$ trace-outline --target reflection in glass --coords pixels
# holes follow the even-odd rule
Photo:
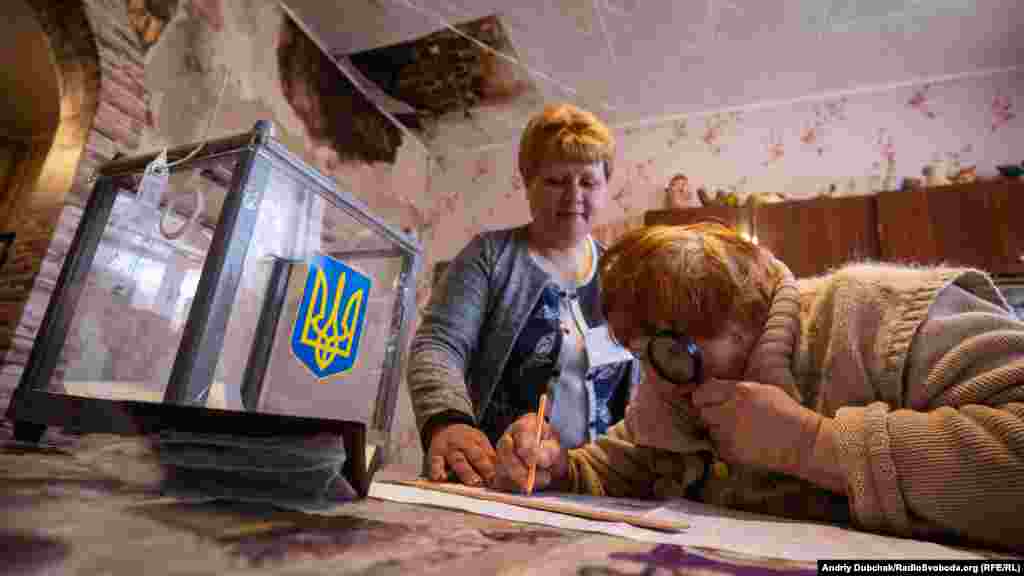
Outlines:
[[[121,400],[162,401],[192,300],[195,295],[202,267],[215,224],[205,215],[173,241],[161,235],[159,224],[161,218],[189,219],[195,207],[185,202],[174,202],[176,210],[183,213],[164,215],[172,199],[179,194],[193,195],[192,191],[182,189],[184,183],[204,182],[204,193],[224,194],[224,189],[204,178],[190,178],[198,171],[184,170],[171,176],[162,208],[154,209],[136,201],[134,191],[119,188],[112,214],[84,283],[83,293],[71,321],[70,329],[49,389],[74,395]]]

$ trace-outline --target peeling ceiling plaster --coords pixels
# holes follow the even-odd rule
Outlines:
[[[409,42],[494,15],[502,23],[510,47],[502,54],[535,84],[537,90],[482,108],[472,115],[445,114],[433,128],[431,148],[479,149],[512,143],[531,114],[545,101],[570,101],[593,111],[617,127],[736,109],[751,109],[804,99],[870,91],[1015,68],[1024,52],[1018,29],[1024,22],[1024,3],[1014,0],[686,0],[647,2],[635,0],[535,0],[513,4],[497,0],[349,0],[343,3],[318,0],[284,0],[333,55],[346,55]]]

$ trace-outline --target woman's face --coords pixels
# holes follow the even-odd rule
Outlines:
[[[591,162],[553,161],[543,163],[527,189],[527,195],[533,222],[542,236],[558,244],[572,244],[581,240],[589,234],[596,218],[606,203],[608,194],[603,161]]]
[[[733,380],[742,380],[748,359],[756,342],[756,334],[751,330],[734,321],[729,321],[719,335],[713,338],[694,338],[695,343],[702,349],[704,361],[705,378],[711,378]]]

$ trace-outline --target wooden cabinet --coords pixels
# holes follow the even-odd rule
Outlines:
[[[687,224],[703,220],[717,219],[755,237],[788,265],[799,278],[819,274],[850,261],[869,259],[906,263],[963,265],[977,267],[997,275],[1024,274],[1024,181],[995,181],[930,188],[913,191],[896,191],[861,197],[823,198],[761,205],[755,208],[708,207],[669,211],[663,210],[645,213],[645,224]]]
[[[878,230],[883,259],[891,261],[973,266],[998,274],[1024,274],[1024,185],[1016,181],[994,181],[989,182],[938,187],[915,191],[886,192],[878,195]]]
[[[827,198],[758,205],[754,207],[709,207],[674,210],[650,211],[645,216],[645,224],[683,225],[711,219],[719,220],[755,238],[789,266],[796,276],[801,277],[816,275],[854,259],[878,258],[877,214],[874,196],[835,199]]]
[[[1001,183],[991,187],[993,226],[996,231],[997,242],[994,253],[996,257],[989,271],[998,274],[1024,274],[1024,184],[1019,181]]]
[[[781,260],[786,263],[797,277],[814,276],[853,260],[878,259],[880,252],[877,231],[877,208],[874,196],[825,198],[761,205],[753,212],[753,231],[760,245],[767,248]]]

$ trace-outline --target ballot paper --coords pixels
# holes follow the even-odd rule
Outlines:
[[[459,510],[499,518],[566,529],[607,534],[644,542],[713,548],[761,557],[800,561],[853,558],[892,559],[959,559],[982,558],[980,555],[930,542],[890,537],[824,524],[797,521],[742,512],[682,499],[656,502],[634,501],[631,512],[660,519],[686,522],[690,527],[683,532],[665,532],[636,527],[625,523],[600,521],[394,483],[373,482],[368,495],[373,498]],[[578,495],[544,493],[523,498],[561,499],[575,506],[590,506],[596,511],[623,511],[622,500]]]

